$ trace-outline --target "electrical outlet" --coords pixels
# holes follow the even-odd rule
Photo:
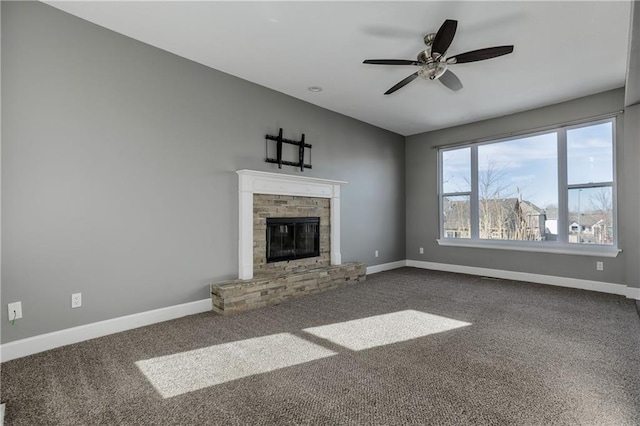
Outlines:
[[[22,317],[22,308],[21,303],[19,300],[18,302],[10,303],[8,305],[8,317],[9,321],[11,321],[15,319],[21,319]]]
[[[81,293],[76,293],[71,295],[71,307],[73,308],[77,308],[82,306],[82,297]]]
[[[597,261],[596,264],[596,269],[599,271],[603,271],[604,268],[603,263],[602,261]]]
[[[379,255],[379,251],[377,250],[375,250],[375,257],[377,258]]]
[[[421,247],[419,249],[419,254],[424,254],[424,249],[425,248]]]

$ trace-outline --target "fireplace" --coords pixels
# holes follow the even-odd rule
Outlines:
[[[286,218],[266,218],[266,259],[267,263],[314,257],[320,256],[320,217],[288,217]]]
[[[287,273],[294,272],[301,268],[318,267],[341,264],[340,239],[340,186],[347,183],[343,181],[331,180],[310,177],[249,170],[237,170],[239,182],[239,279],[244,280],[252,279],[255,272],[262,276],[277,273]],[[266,262],[266,219],[288,217],[320,217],[319,232],[319,245],[320,255],[288,262]]]
[[[340,187],[347,182],[302,176],[239,169],[239,273],[238,279],[211,284],[213,311],[222,314],[229,314],[281,303],[286,300],[332,289],[348,284],[366,280],[366,266],[360,263],[348,263],[342,266],[340,248]]]

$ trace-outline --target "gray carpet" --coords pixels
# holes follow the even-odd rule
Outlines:
[[[1,399],[7,402],[6,425],[74,424],[223,425],[323,424],[332,425],[458,424],[577,425],[640,425],[640,322],[634,301],[617,296],[564,288],[407,268],[371,275],[365,283],[226,318],[204,313],[60,348],[1,364]],[[369,325],[380,331],[362,338]]]

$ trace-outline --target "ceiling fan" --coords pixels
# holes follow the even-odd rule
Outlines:
[[[458,21],[447,19],[436,33],[427,34],[424,38],[426,48],[417,55],[417,60],[406,60],[386,59],[364,60],[363,64],[388,65],[413,65],[422,67],[418,71],[399,82],[384,93],[386,95],[393,93],[406,85],[418,77],[430,80],[437,79],[447,87],[455,92],[463,87],[457,76],[448,69],[449,65],[479,61],[493,58],[512,53],[514,46],[510,45],[492,47],[471,51],[446,58],[446,53],[454,38]]]

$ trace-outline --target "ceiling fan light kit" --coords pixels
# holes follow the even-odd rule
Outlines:
[[[450,57],[445,56],[447,51],[453,40],[457,29],[457,21],[447,19],[436,33],[427,34],[424,38],[425,49],[419,52],[415,61],[408,60],[386,59],[364,60],[364,64],[385,65],[409,65],[420,66],[420,70],[407,77],[392,87],[383,94],[387,95],[393,93],[406,85],[418,77],[428,80],[438,80],[452,91],[459,91],[463,86],[457,76],[448,69],[449,65],[480,61],[505,55],[513,52],[514,45],[499,46],[475,50]]]

